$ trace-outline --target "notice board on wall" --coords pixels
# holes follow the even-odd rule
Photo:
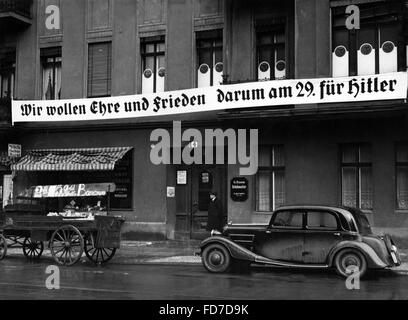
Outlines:
[[[3,178],[3,192],[2,207],[4,208],[6,205],[14,203],[13,202],[13,184],[12,175],[10,174],[8,175],[4,175]]]

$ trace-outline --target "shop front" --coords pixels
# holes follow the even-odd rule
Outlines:
[[[31,186],[43,186],[50,185],[63,187],[92,185],[110,182],[114,183],[116,187],[112,191],[107,199],[97,199],[95,203],[85,203],[86,196],[80,199],[69,199],[69,197],[55,197],[50,205],[54,208],[59,211],[68,206],[77,207],[107,207],[107,206],[115,208],[121,206],[126,206],[132,192],[131,185],[127,179],[128,158],[130,153],[131,147],[121,147],[119,148],[93,148],[28,150],[22,158],[10,167],[13,172],[14,196],[13,202],[17,202],[17,195],[25,193]],[[19,203],[23,203],[20,198]]]

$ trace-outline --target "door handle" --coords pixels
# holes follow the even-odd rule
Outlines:
[[[266,230],[267,235],[268,234],[271,234],[273,232],[270,230]]]
[[[332,235],[336,236],[340,236],[341,235],[340,232],[336,232]]]

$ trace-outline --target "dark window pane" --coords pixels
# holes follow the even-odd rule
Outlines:
[[[344,164],[351,163],[356,163],[358,162],[357,151],[357,147],[354,145],[343,145],[342,148],[342,163],[346,163]]]
[[[371,145],[367,144],[362,144],[360,147],[360,152],[359,161],[362,163],[370,163],[371,161]]]
[[[342,169],[342,204],[346,206],[355,207],[357,207],[357,169],[353,167],[347,168],[347,167]]]
[[[297,228],[302,228],[303,224],[303,214],[302,212],[290,211],[281,211],[283,212],[278,212],[275,217],[273,224],[273,226],[282,227]]]
[[[398,144],[397,147],[397,162],[404,162],[408,163],[408,144]]]
[[[271,176],[270,172],[266,171],[260,171],[259,173],[258,171],[257,184],[257,211],[271,211],[271,205],[270,201],[271,189],[270,191],[271,183]]]
[[[200,65],[204,63],[205,63],[210,67],[212,67],[213,59],[213,58],[212,54],[210,50],[201,50],[201,52],[199,54],[199,63]]]
[[[283,146],[275,146],[273,149],[273,165],[276,166],[283,166],[285,165],[284,150]]]
[[[154,51],[154,44],[146,44],[145,51],[147,53],[153,53]]]
[[[398,167],[397,170],[397,208],[400,209],[408,209],[408,166],[404,166],[402,167]]]
[[[317,229],[321,229],[336,230],[337,228],[337,221],[334,215],[331,214],[327,212],[319,211],[310,211],[309,213],[308,211],[307,226],[310,228]]]
[[[163,41],[162,43],[158,43],[157,46],[157,51],[160,52],[164,52],[165,50],[165,44]]]
[[[375,50],[376,38],[376,28],[372,27],[366,27],[360,29],[358,35],[358,49],[360,49],[360,46],[365,43],[368,43],[372,45]]]
[[[259,51],[259,63],[266,61],[267,62],[271,65],[271,68],[274,64],[274,55],[272,47],[268,47],[266,48],[261,48]]]
[[[145,93],[159,92],[164,91],[165,71],[165,44],[164,37],[160,36],[161,37],[155,37],[145,38],[141,39],[142,70],[142,75],[143,79],[142,84],[142,92]],[[153,73],[145,73],[145,69],[150,69]]]
[[[271,147],[267,146],[260,146],[259,149],[259,157],[258,162],[259,166],[263,167],[264,166],[271,166],[272,164],[272,151]]]
[[[285,43],[285,33],[283,32],[279,33],[276,33],[275,36],[275,43]]]
[[[222,68],[220,64],[216,71],[214,67],[218,62],[223,62],[223,46],[222,31],[221,29],[217,30],[204,31],[196,33],[197,43],[196,47],[197,51],[197,81],[199,86],[211,86],[219,84],[222,80],[219,76],[220,72],[222,76]],[[200,75],[199,67],[203,64],[207,64],[209,68],[208,72],[203,78]],[[203,69],[200,71],[205,73],[206,69]]]
[[[215,56],[214,63],[215,64],[219,62],[223,62],[223,53],[222,48],[217,48],[216,50],[215,48],[215,54],[214,52]]]
[[[333,35],[333,50],[338,46],[342,45],[342,46],[346,47],[347,50],[349,50],[349,37],[348,30],[344,28],[344,29],[339,30],[335,30],[334,34]]]
[[[61,47],[52,47],[46,48],[40,50],[42,65],[42,82],[41,86],[42,92],[42,99],[59,99],[61,95],[61,74],[62,70],[61,66],[62,64],[61,51]]]
[[[363,209],[372,209],[372,204],[373,200],[372,195],[372,169],[370,168],[361,168],[360,171],[361,195],[361,199],[360,208]]]
[[[111,91],[111,42],[101,43],[89,44],[88,65],[88,97],[99,96],[106,96],[110,95]]]
[[[283,170],[279,171],[275,171],[274,174],[274,202],[275,208],[273,209],[277,209],[285,204],[285,174]]]

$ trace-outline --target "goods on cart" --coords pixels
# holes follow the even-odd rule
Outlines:
[[[25,202],[24,206],[27,210],[20,210],[10,207],[0,215],[0,259],[4,258],[7,252],[7,246],[21,245],[25,256],[30,259],[40,258],[44,249],[44,242],[48,241],[48,245],[55,261],[62,265],[72,265],[78,262],[84,252],[89,260],[95,263],[103,263],[108,261],[114,256],[116,249],[120,247],[120,230],[124,221],[122,217],[109,215],[110,199],[110,193],[115,191],[115,183],[101,183],[97,184],[56,185],[44,186],[33,186],[23,191],[17,198]],[[23,204],[17,204],[20,208]],[[40,215],[38,208],[42,208],[40,212]]]

